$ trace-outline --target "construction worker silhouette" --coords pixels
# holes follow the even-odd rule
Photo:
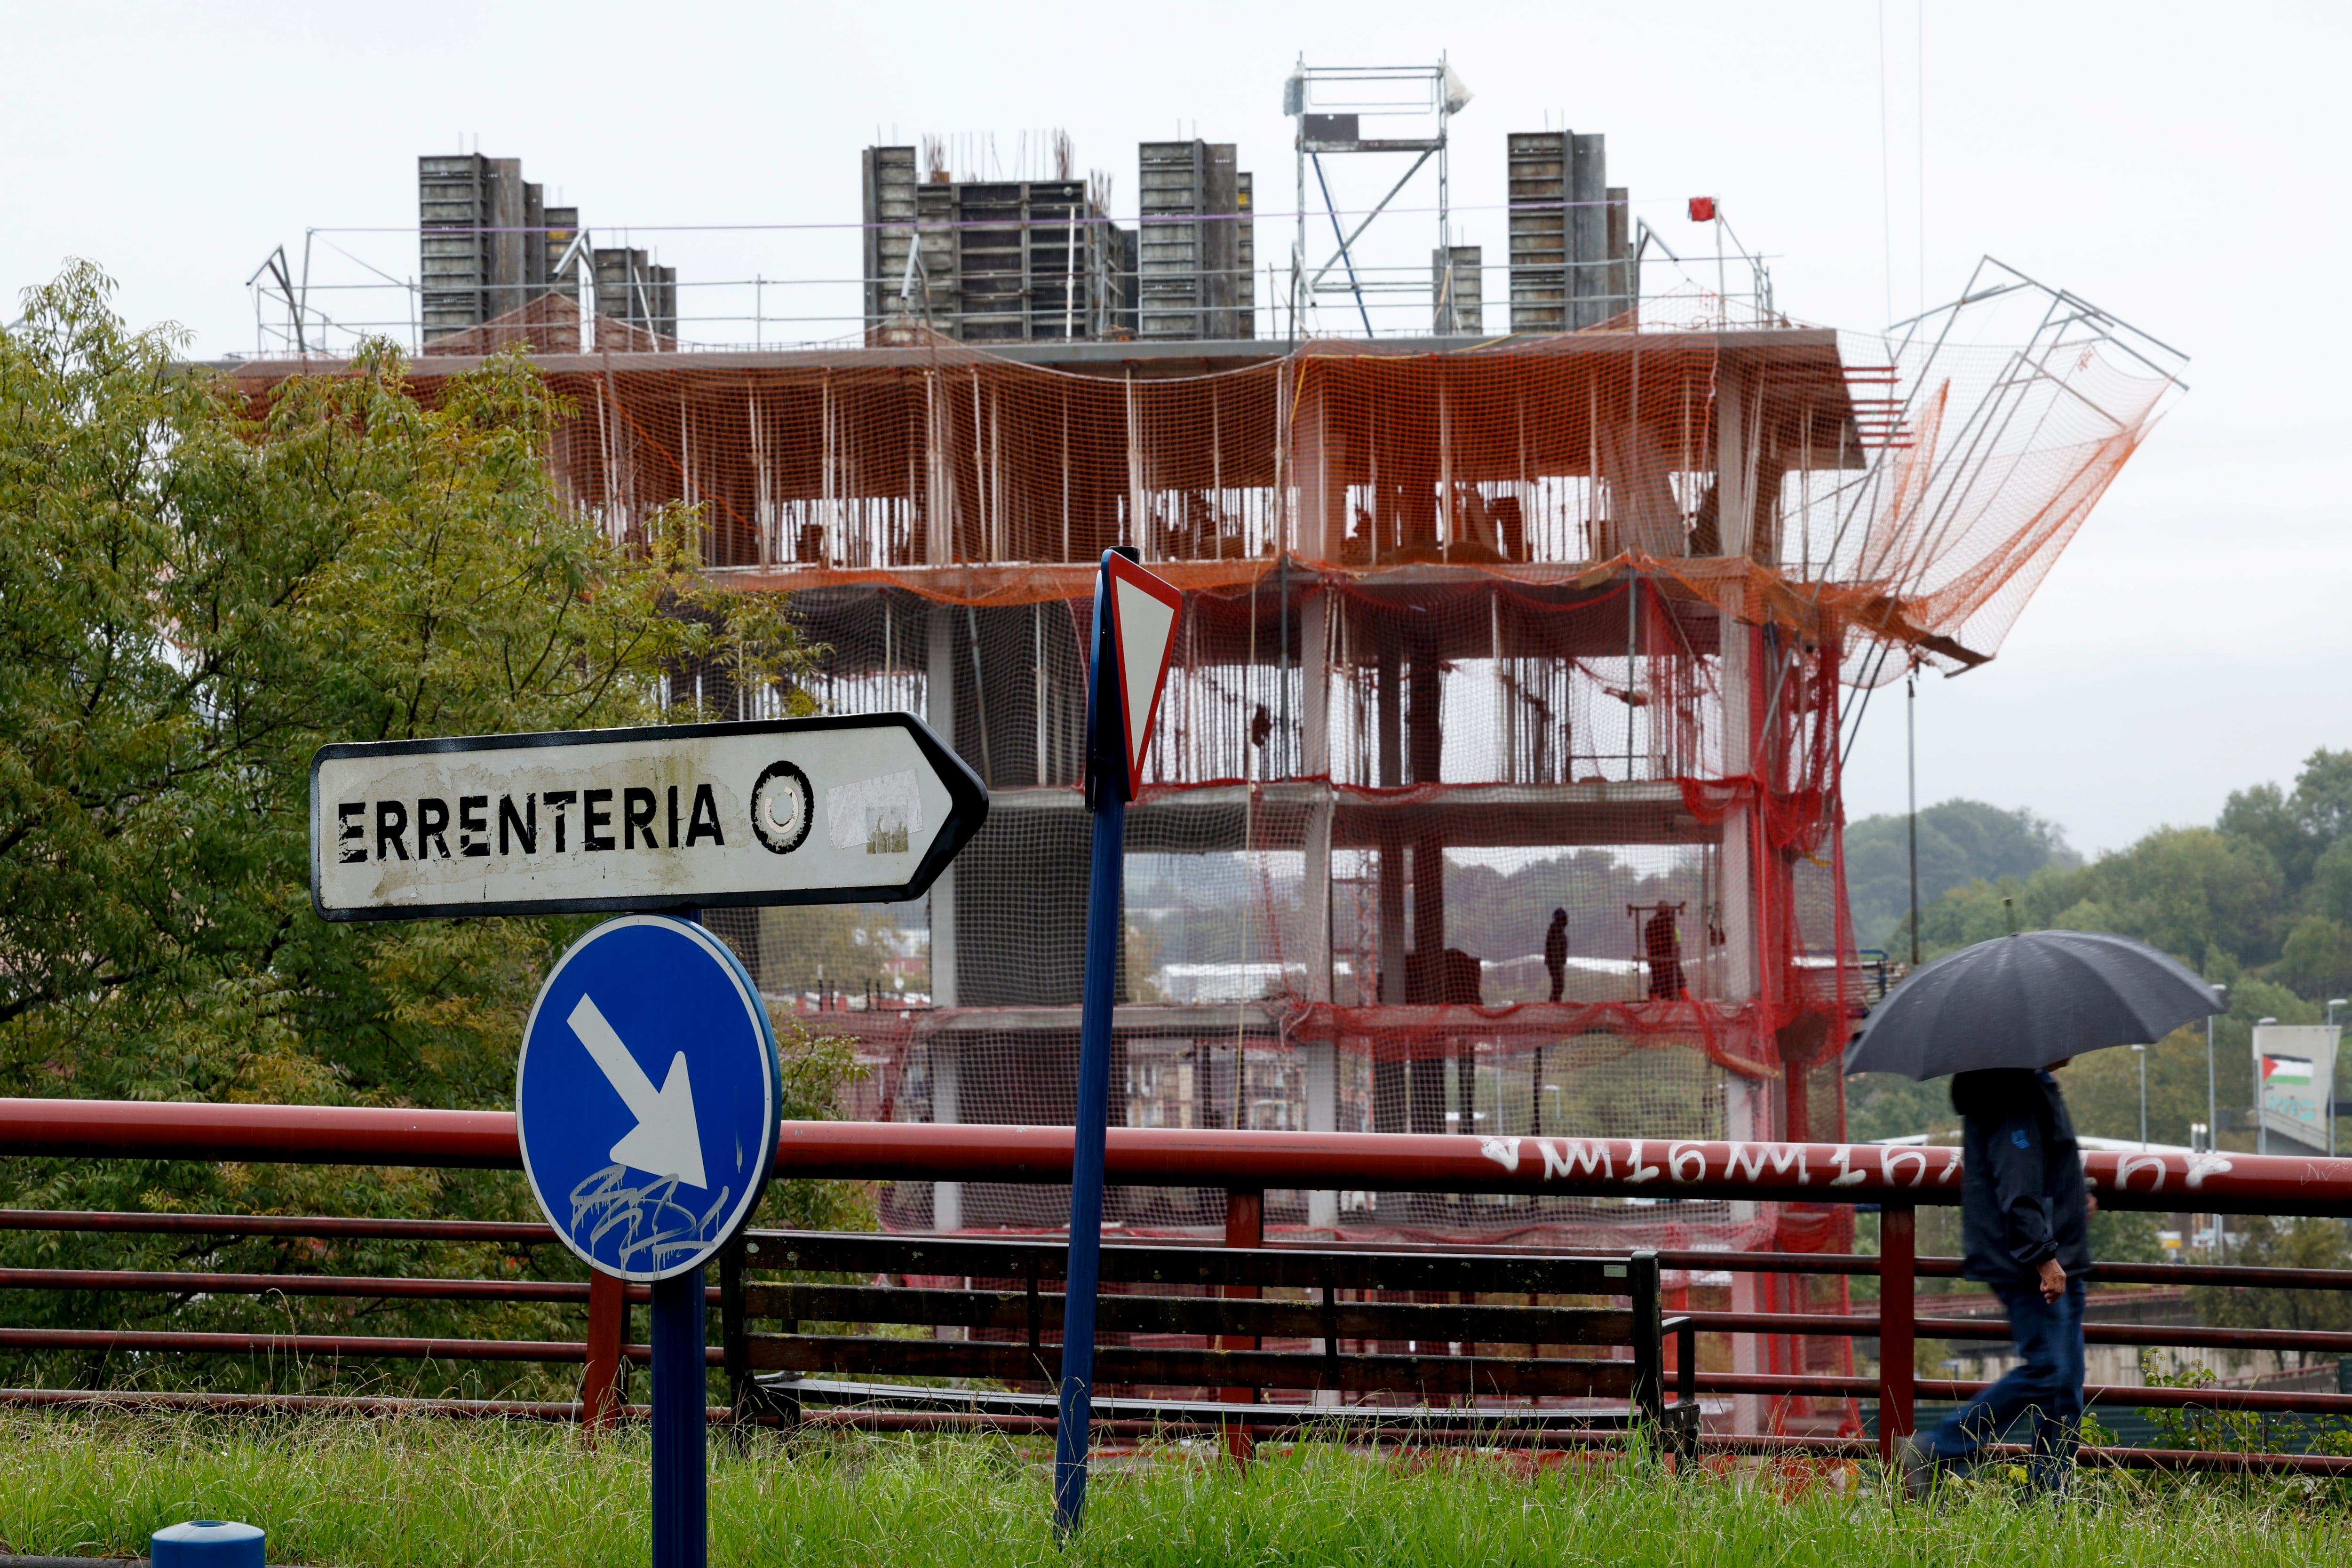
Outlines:
[[[1556,908],[1544,940],[1543,959],[1549,979],[1549,1000],[1555,1004],[1562,1000],[1568,949],[1567,927],[1568,920],[1564,908]]]
[[[1649,971],[1648,996],[1652,999],[1683,1000],[1686,994],[1686,984],[1680,960],[1680,938],[1673,909],[1662,903],[1643,927],[1643,945]]]

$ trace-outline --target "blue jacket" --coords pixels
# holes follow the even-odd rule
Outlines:
[[[2089,1269],[2086,1192],[2075,1134],[2056,1082],[2047,1070],[1985,1069],[1955,1075],[1951,1088],[1952,1101],[1964,1119],[1963,1222],[1966,1277],[2005,1290],[2032,1288],[2042,1261],[2054,1258],[2071,1278]]]

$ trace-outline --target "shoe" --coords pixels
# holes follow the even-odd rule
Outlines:
[[[1895,1458],[1906,1493],[1913,1501],[1924,1501],[1933,1486],[1937,1468],[1935,1457],[1914,1436],[1903,1438],[1898,1446]]]

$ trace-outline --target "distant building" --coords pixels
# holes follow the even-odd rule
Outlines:
[[[531,303],[551,294],[575,295],[579,289],[578,256],[564,265],[581,228],[577,206],[546,207],[541,184],[523,180],[520,160],[465,153],[419,157],[422,334],[427,353],[437,342],[462,334],[469,353],[481,345],[480,329],[508,320],[521,324]],[[676,268],[654,264],[642,248],[591,248],[597,314],[672,341],[678,334]]]
[[[862,154],[864,315],[869,333],[906,321],[970,343],[1135,339],[1246,339],[1255,336],[1252,176],[1237,169],[1234,144],[1191,141],[1140,145],[1141,222],[1136,231],[1113,225],[1083,180],[952,180],[944,169],[925,170],[915,145],[871,146]]]

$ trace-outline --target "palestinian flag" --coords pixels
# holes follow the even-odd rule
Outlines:
[[[2309,1088],[2314,1080],[2314,1066],[2311,1059],[2288,1056],[2266,1055],[2262,1059],[2263,1080],[2265,1086]]]

